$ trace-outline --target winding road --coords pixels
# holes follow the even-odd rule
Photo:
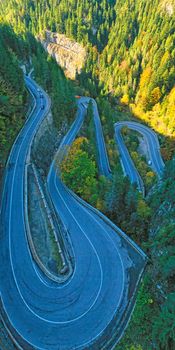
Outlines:
[[[151,129],[146,126],[136,122],[128,121],[118,122],[115,125],[115,136],[119,151],[122,165],[125,175],[127,175],[132,183],[136,183],[139,190],[144,194],[145,190],[144,189],[144,184],[142,179],[136,168],[132,159],[124,142],[123,138],[121,134],[121,130],[123,127],[127,127],[132,130],[139,132],[143,137],[146,143],[149,156],[150,166],[160,179],[164,171],[163,170],[165,165],[161,156],[159,143],[158,138],[155,132]]]
[[[79,198],[62,183],[56,170],[55,161],[52,162],[47,180],[47,188],[56,212],[63,222],[71,241],[75,260],[73,272],[69,278],[63,283],[57,283],[52,281],[42,273],[32,257],[27,240],[25,216],[25,173],[29,157],[30,148],[36,133],[50,108],[50,101],[44,90],[42,100],[37,85],[31,78],[25,77],[26,84],[34,99],[34,106],[30,115],[13,146],[8,160],[5,174],[0,223],[0,254],[1,258],[0,271],[0,306],[3,323],[16,344],[21,349],[63,350],[80,349],[112,349],[122,336],[132,313],[135,302],[137,289],[147,261],[147,257],[141,249],[115,225],[101,213]],[[106,176],[111,176],[111,172],[108,159],[101,125],[95,100],[93,101],[94,119],[96,131],[100,173]],[[74,140],[83,122],[86,112],[85,106],[89,103],[89,98],[83,98],[79,101],[77,116],[67,135],[62,140],[58,153],[64,151]]]

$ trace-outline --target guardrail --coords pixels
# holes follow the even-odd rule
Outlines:
[[[147,256],[137,244],[128,236],[117,226],[107,217],[101,212],[95,208],[90,205],[90,204],[86,202],[66,186],[63,184],[67,192],[71,193],[71,195],[85,207],[89,209],[97,215],[106,223],[118,234],[123,238],[146,260],[147,260]]]
[[[38,181],[36,180],[37,182],[41,197],[43,201],[46,212],[51,225],[54,231],[55,241],[58,247],[58,251],[61,257],[62,261],[63,269],[63,274],[68,268],[68,272],[66,275],[62,275],[60,270],[60,274],[56,275],[54,274],[43,264],[36,251],[31,232],[28,217],[28,193],[26,185],[25,188],[25,222],[27,237],[30,248],[31,253],[33,258],[40,268],[43,273],[50,279],[55,282],[59,283],[63,283],[64,282],[69,278],[72,273],[72,268],[70,263],[67,267],[67,265],[66,261],[59,243],[55,228],[47,203],[45,199],[44,194]],[[29,183],[28,182],[28,168],[30,165],[34,169],[32,164],[27,164],[25,168],[25,184]],[[35,177],[36,179],[36,173],[34,170]]]
[[[84,201],[69,189],[63,184],[63,185],[68,192],[85,207],[92,211],[97,215],[134,249],[140,256],[143,260],[143,267],[139,273],[137,282],[133,291],[132,297],[129,299],[127,299],[128,295],[127,296],[128,288],[125,288],[125,291],[120,302],[119,308],[124,311],[120,317],[116,310],[110,323],[106,328],[99,336],[96,341],[91,342],[87,347],[87,349],[92,347],[92,342],[94,347],[96,347],[107,350],[111,348],[112,342],[114,345],[116,341],[116,337],[121,337],[132,313],[133,307],[134,307],[137,288],[144,271],[145,266],[147,261],[147,257],[145,253],[138,247],[136,243],[131,240],[127,235],[100,212],[96,209],[92,207]],[[63,141],[57,152],[57,157],[60,164],[68,149]],[[110,338],[107,342],[106,337]],[[128,282],[126,279],[125,284],[126,282],[126,286]],[[113,335],[111,338],[111,333]]]
[[[125,167],[125,166],[124,162],[122,158],[123,152],[124,152],[130,164],[132,169],[130,169],[134,171],[134,172],[138,190],[143,193],[143,198],[145,195],[145,189],[143,181],[138,171],[135,166],[135,165],[123,140],[123,138],[120,131],[119,131],[120,133],[121,145],[119,141],[118,143],[118,147],[120,155],[120,160],[122,168],[124,168],[125,172],[125,173],[128,177],[129,175]],[[118,139],[116,129],[116,123],[115,125],[115,134],[116,140]]]
[[[128,128],[138,132],[139,133],[143,136],[145,141],[147,145],[149,156],[152,162],[152,167],[153,169],[157,174],[160,179],[162,177],[163,169],[165,165],[161,156],[160,150],[160,146],[159,141],[157,135],[153,130],[146,126],[132,121],[122,121],[124,122],[119,122],[115,123],[115,129],[119,128],[119,132],[122,127],[127,126]],[[153,146],[151,151],[151,142],[147,142],[149,137],[151,137],[155,144],[153,149]],[[127,149],[125,145],[122,137],[120,132],[120,134],[122,141],[122,147],[124,147]],[[138,183],[142,184],[141,183],[141,181],[143,182],[140,176],[139,175]],[[136,172],[138,173],[136,168],[133,162],[132,162],[135,170],[135,174]],[[128,153],[127,154],[130,159],[131,162],[132,160],[130,155],[127,150]],[[118,141],[118,148],[120,149],[121,145]]]
[[[146,264],[148,259],[145,253],[141,250],[137,244],[128,237],[124,232],[108,219],[105,215],[76,195],[75,193],[62,183],[66,191],[86,208],[90,210],[97,215],[109,226],[134,249],[145,261],[145,263],[142,269],[139,274],[137,282],[131,298],[128,301],[127,296],[127,292],[123,294],[120,304],[116,312],[111,321],[104,331],[100,335],[95,342],[91,342],[85,349],[91,349],[92,343],[94,348],[94,349],[109,350],[116,344],[116,337],[119,337],[119,340],[122,336],[132,315],[134,309],[136,297],[136,293],[138,289],[139,284],[145,269]],[[126,310],[120,317],[118,311],[121,307]],[[128,281],[125,282],[127,285]],[[128,291],[127,287],[125,290]],[[116,326],[120,325],[120,327]]]
[[[93,341],[93,346],[99,347],[103,350],[105,345],[105,350],[111,349],[111,342],[113,342],[113,336],[106,342],[106,336],[111,334],[116,337],[118,334],[123,332],[126,325],[126,318],[127,312],[130,316],[131,312],[132,307],[133,309],[134,300],[136,293],[137,287],[144,270],[144,267],[140,272],[137,283],[134,290],[133,295],[130,301],[127,300],[128,289],[126,287],[121,300],[122,304],[120,304],[121,311],[127,307],[125,314],[123,314],[120,319],[115,309],[114,315],[111,318],[110,322],[103,332],[98,336],[96,341]],[[28,207],[27,203],[28,199],[28,167],[30,166],[31,148],[32,143],[39,128],[50,109],[49,101],[47,107],[42,117],[32,135],[32,139],[29,146],[28,152],[26,156],[25,163],[25,170],[23,174],[24,186],[24,195],[25,201],[24,205],[25,209],[25,223],[29,240],[32,247],[32,251],[34,252],[35,260],[39,263],[37,254],[35,254],[35,248],[33,245],[33,241],[30,235],[31,235],[28,218]],[[86,207],[92,211],[97,215],[132,246],[140,255],[145,260],[143,264],[145,266],[147,258],[140,248],[122,231],[100,212],[96,209],[92,207],[87,203],[77,196],[70,190],[65,186],[66,190]],[[6,319],[6,323],[8,326],[10,332],[14,325],[8,325],[8,316],[4,314],[5,310],[1,310],[4,315],[3,319]],[[40,193],[47,210],[47,203],[41,187],[40,189]],[[25,343],[25,349],[34,349],[30,345]],[[18,341],[19,335],[15,333],[15,330],[13,330],[16,338]],[[43,272],[50,278],[50,275],[46,274],[45,265]],[[118,328],[116,334],[116,325],[118,326],[120,322],[120,328]],[[92,347],[92,342],[90,342],[87,348]],[[126,277],[125,282],[125,286],[127,286],[128,281]],[[21,338],[20,342],[23,344],[24,340]],[[39,186],[40,186],[39,181],[37,181]],[[49,216],[49,210],[48,213]]]
[[[86,202],[81,198],[76,195],[75,193],[62,183],[65,188],[65,190],[69,192],[77,200],[84,206],[88,208],[102,218],[102,220],[106,222],[109,225],[121,236],[126,240],[127,240],[129,244],[133,246],[133,248],[139,252],[146,260],[147,258],[147,257],[145,253],[139,248],[137,244],[128,237],[122,230],[109,220],[106,216]],[[59,147],[55,157],[57,160],[59,164],[60,164],[63,159],[68,151],[68,150],[70,146],[61,143],[60,147]],[[58,167],[57,171],[60,172],[60,170]],[[55,161],[56,160],[52,161],[55,162]]]
[[[73,259],[66,259],[60,246],[58,236],[56,232],[54,224],[44,194],[40,185],[38,179],[34,165],[32,166],[36,180],[40,193],[42,199],[46,210],[47,215],[54,233],[55,241],[58,247],[58,251],[62,260],[63,270],[61,271],[70,271],[64,275],[60,275],[56,276],[48,270],[46,266],[42,262],[37,253],[34,245],[30,229],[28,217],[28,177],[27,175],[28,171],[28,167],[31,163],[31,148],[38,131],[43,122],[50,111],[51,101],[49,97],[45,93],[43,89],[39,87],[43,94],[45,94],[47,102],[48,102],[47,107],[45,111],[34,132],[32,138],[27,154],[26,158],[25,171],[24,188],[25,208],[24,207],[25,213],[25,221],[27,236],[32,255],[35,261],[36,261],[40,268],[47,277],[56,282],[63,283],[69,278],[72,273],[72,265],[69,261]],[[29,90],[35,102],[36,107],[36,103],[35,98],[31,90]],[[33,109],[31,113],[33,113]]]

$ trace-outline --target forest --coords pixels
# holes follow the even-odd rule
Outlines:
[[[15,40],[15,36],[11,30],[7,26],[2,26],[0,32],[0,95],[0,125],[1,139],[0,148],[1,152],[0,160],[0,164],[4,165],[3,164],[5,158],[6,152],[8,152],[12,142],[16,133],[20,128],[23,122],[23,115],[25,110],[26,94],[24,87],[24,83],[22,71],[19,67],[19,64],[16,55],[16,53],[11,50],[11,44],[16,45]]]
[[[10,149],[17,133],[24,123],[26,115],[30,111],[28,110],[30,99],[29,95],[25,87],[22,65],[30,66],[30,60],[35,70],[35,76],[38,82],[49,92],[53,102],[53,108],[52,110],[55,124],[58,128],[61,127],[64,117],[64,123],[74,117],[75,109],[75,93],[72,84],[65,77],[63,72],[57,65],[54,60],[48,57],[42,47],[30,33],[26,33],[24,36],[15,34],[11,27],[6,24],[0,23],[0,101],[0,134],[1,132],[0,147],[1,152],[0,161],[1,170],[4,166]]]
[[[137,0],[118,1],[112,0],[87,1],[61,0],[58,4],[57,0],[22,1],[6,0],[0,3],[0,16],[12,24],[16,33],[23,33],[27,31],[35,35],[44,33],[46,29],[63,33],[73,38],[87,47],[89,51],[88,59],[81,80],[88,87],[93,87],[93,94],[99,87],[104,94],[111,94],[128,106],[135,115],[148,123],[161,134],[173,137],[175,128],[174,109],[175,92],[174,88],[175,68],[175,50],[174,45],[175,35],[174,1],[157,0],[153,1]],[[166,158],[171,156],[165,150]]]
[[[175,293],[174,289],[175,269],[175,162],[174,158],[175,134],[175,5],[173,0],[94,0],[90,2],[86,0],[46,0],[5,0],[0,2],[0,110],[1,154],[0,163],[3,167],[15,136],[24,122],[29,100],[29,96],[24,86],[22,71],[19,66],[24,63],[28,64],[31,58],[35,71],[35,78],[48,92],[52,99],[52,110],[56,127],[60,129],[63,123],[70,125],[76,111],[74,95],[79,91],[96,98],[103,124],[108,151],[114,174],[112,182],[106,181],[103,177],[99,177],[96,161],[94,132],[91,107],[88,111],[87,122],[80,137],[76,140],[69,152],[68,159],[62,164],[63,180],[79,195],[103,212],[141,246],[150,257],[143,282],[138,294],[137,302],[133,316],[124,337],[116,347],[116,350],[175,350]],[[122,174],[118,155],[113,140],[113,122],[127,118],[140,120],[153,128],[160,136],[162,154],[166,163],[166,168],[161,182],[152,181],[145,200]],[[45,36],[45,29],[63,33],[81,43],[87,48],[88,55],[84,70],[74,83],[66,79],[63,72],[45,52],[37,39],[39,35]],[[134,136],[126,135],[126,141],[131,145]],[[78,174],[84,175],[81,187]]]

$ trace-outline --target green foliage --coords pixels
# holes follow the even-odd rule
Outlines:
[[[75,104],[74,89],[71,82],[66,79],[63,72],[58,66],[53,59],[49,58],[42,47],[33,36],[26,32],[22,39],[22,36],[16,35],[10,27],[6,25],[1,25],[0,28],[0,90],[0,123],[1,141],[0,145],[1,155],[0,161],[3,165],[4,163],[14,138],[21,127],[23,123],[26,112],[25,107],[27,94],[25,88],[22,69],[18,66],[22,63],[29,65],[29,54],[32,60],[36,80],[48,91],[52,99],[53,113],[55,124],[57,128],[60,128],[62,124],[70,121],[75,112]]]
[[[127,104],[131,101],[136,101],[144,109],[150,109],[166,96],[169,91],[173,88],[175,72],[174,67],[174,16],[169,14],[165,7],[161,6],[160,1],[156,0],[153,4],[144,0],[130,1],[111,1],[103,0],[90,2],[86,0],[81,1],[69,0],[62,0],[58,3],[56,0],[22,1],[4,0],[0,5],[0,18],[12,24],[15,29],[18,33],[29,31],[36,35],[40,34],[46,30],[57,31],[65,34],[87,45],[90,49],[90,58],[88,58],[87,71],[91,72],[94,78],[97,70],[99,72],[101,81],[103,81],[105,89],[113,92],[117,95],[125,98],[121,100]],[[102,51],[102,56],[97,54]],[[100,59],[100,65],[96,62]]]
[[[152,186],[155,185],[156,181],[156,175],[150,168],[147,163],[145,156],[141,155],[138,149],[139,147],[139,136],[141,139],[141,135],[138,133],[125,127],[122,128],[122,133],[124,140],[125,143],[133,161],[134,161],[136,167],[144,182],[145,190],[146,188],[146,193],[148,193]]]
[[[97,169],[95,165],[95,162],[91,159],[86,151],[82,149],[82,143],[88,143],[87,139],[83,138],[78,138],[73,144],[68,153],[67,157],[63,161],[61,165],[61,170],[62,178],[66,185],[83,198],[88,201],[94,201],[97,190]]]
[[[62,124],[70,122],[75,113],[75,93],[73,85],[71,81],[67,80],[62,70],[58,66],[54,59],[48,56],[40,44],[38,42],[37,47],[32,56],[32,61],[34,69],[35,78],[40,85],[48,92],[52,102],[52,110],[56,127],[60,128]]]
[[[175,346],[175,295],[174,291],[175,269],[175,236],[174,207],[175,203],[174,198],[175,162],[173,159],[167,166],[165,172],[163,180],[155,189],[154,193],[149,198],[148,204],[152,211],[151,217],[147,227],[152,236],[145,245],[151,258],[151,263],[148,267],[147,276],[144,281],[144,284],[139,293],[136,307],[131,321],[124,337],[120,344],[116,348],[116,350],[128,350],[132,346],[139,346],[144,350],[152,349],[161,350],[173,350]],[[139,303],[145,301],[144,293],[152,303],[144,305]],[[142,215],[144,215],[144,209]],[[140,309],[138,308],[140,304]]]
[[[152,288],[152,283],[148,275],[146,275],[140,289],[138,293],[137,300],[133,315],[130,323],[127,329],[125,337],[123,339],[116,348],[116,350],[138,350],[136,349],[143,350],[151,350],[152,346],[151,347],[152,337],[152,328],[151,315],[157,315],[158,311],[158,306],[155,300],[154,301],[154,296]]]
[[[147,235],[148,231],[148,225],[151,215],[151,209],[148,205],[139,192],[137,192],[135,186],[131,185],[128,178],[123,178],[123,176],[118,174],[118,168],[113,177],[113,181],[106,195],[106,213],[110,219],[114,222],[120,227],[137,242],[141,244],[148,239]]]
[[[105,203],[104,196],[109,186],[109,182],[104,176],[97,177],[98,172],[94,158],[94,154],[89,152],[89,147],[90,143],[88,139],[84,137],[80,137],[75,140],[73,144],[69,150],[66,158],[62,161],[61,166],[61,172],[62,178],[66,185],[69,187],[80,196],[98,209],[104,212]]]
[[[46,29],[63,33],[87,46],[87,59],[86,64],[79,78],[81,83],[90,93],[93,98],[98,96],[100,89],[104,93],[116,95],[123,105],[129,105],[135,114],[149,123],[158,131],[164,134],[175,135],[174,106],[175,52],[174,46],[175,32],[174,4],[171,4],[172,11],[168,10],[167,4],[162,0],[157,0],[152,3],[146,0],[116,1],[99,0],[87,1],[64,0],[58,1],[54,0],[24,1],[5,0],[0,3],[0,21],[6,21],[12,25],[17,33],[27,36],[44,34]],[[169,147],[164,154],[168,160],[170,152]]]
[[[37,1],[3,0],[0,4],[0,22],[10,23],[18,34],[18,38],[9,27],[1,26],[0,39],[0,108],[1,154],[8,148],[22,123],[23,105],[26,98],[22,74],[19,68],[19,61],[26,60],[30,56],[34,65],[36,80],[50,93],[53,103],[53,111],[55,123],[59,129],[66,118],[66,127],[75,111],[73,87],[50,57],[49,59],[32,35],[44,34],[45,29],[64,33],[87,46],[87,59],[86,64],[79,78],[80,83],[92,97],[97,97],[110,159],[115,167],[118,156],[115,152],[113,141],[113,122],[129,116],[119,113],[117,118],[105,96],[115,103],[119,104],[122,111],[128,106],[134,114],[145,121],[160,133],[170,137],[168,142],[163,141],[163,155],[166,160],[171,159],[174,153],[175,121],[175,89],[174,85],[175,73],[175,14],[167,9],[167,3],[174,7],[173,1],[155,0],[109,0],[78,1],[72,0],[41,0]],[[175,166],[175,160],[170,161],[166,168],[163,179],[155,188],[153,194],[144,201],[134,187],[121,174],[121,167],[117,164],[112,183],[107,183],[103,177],[98,178],[94,154],[95,144],[93,140],[73,151],[63,163],[63,179],[76,192],[105,213],[128,234],[141,245],[145,245],[152,260],[152,265],[148,268],[149,279],[145,280],[138,297],[137,305],[125,337],[117,347],[117,350],[175,350],[174,329],[175,309],[174,302],[175,252],[174,248]],[[152,176],[141,159],[134,153],[135,160],[148,186],[152,184]],[[95,140],[91,117],[92,112],[89,108],[88,115],[89,120],[88,139]],[[132,151],[136,152],[137,142],[132,139]],[[150,233],[154,239],[148,240]]]
[[[0,160],[0,164],[3,166],[5,162],[5,159],[12,143],[17,132],[20,128],[22,124],[24,115],[24,106],[26,98],[26,93],[24,87],[23,73],[19,66],[18,58],[20,55],[19,41],[14,33],[8,26],[4,26],[0,25],[0,92],[0,151],[1,155]]]
[[[170,222],[161,226],[153,242],[151,242],[151,245],[155,255],[155,262],[157,265],[156,273],[160,283],[163,283],[165,288],[167,292],[173,291],[174,287],[175,269],[175,258],[174,260],[175,252],[175,225],[172,219],[170,214],[168,220],[169,218]]]
[[[153,336],[157,345],[156,349],[167,350],[173,350],[175,346],[175,292],[169,294],[164,304],[162,305],[161,310],[158,316],[154,319],[153,332]]]
[[[87,112],[83,126],[84,131],[83,133],[88,140],[88,143],[84,143],[82,147],[89,155],[93,160],[97,160],[97,151],[95,131],[94,124],[93,108],[91,100],[88,105]]]
[[[0,11],[1,15],[0,18],[5,19],[12,24],[17,32],[24,32],[26,29],[35,35],[45,31],[47,29],[52,31],[56,31],[60,33],[64,33],[80,42],[86,43],[90,42],[94,45],[97,45],[99,50],[103,48],[107,42],[110,28],[115,17],[114,5],[115,0],[108,1],[106,0],[102,0],[89,2],[88,0],[60,0],[62,1],[50,0],[26,1],[20,0],[16,1],[12,0],[5,0],[0,3]]]

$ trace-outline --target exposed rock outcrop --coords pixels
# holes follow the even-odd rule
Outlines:
[[[76,74],[80,74],[83,67],[85,63],[86,57],[86,50],[83,46],[76,42],[68,38],[64,35],[63,34],[53,33],[49,31],[46,31],[46,38],[44,39],[40,39],[42,44],[47,52],[49,53],[64,70],[67,77],[72,79],[76,79]]]

